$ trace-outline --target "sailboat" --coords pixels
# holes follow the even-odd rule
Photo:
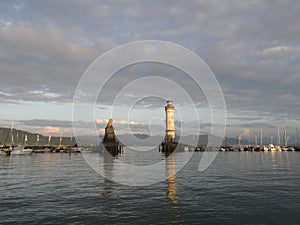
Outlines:
[[[11,148],[12,150],[11,146],[2,145],[1,147],[0,145],[0,155],[2,155],[9,156],[11,152]]]
[[[265,152],[269,151],[269,148],[267,146],[263,145],[263,139],[262,128],[260,128],[260,151],[267,151]]]
[[[11,153],[12,149],[13,149],[11,145],[8,145],[6,144],[8,140],[9,136],[11,136],[11,141],[13,144],[13,123],[12,121],[11,128],[11,129],[6,138],[5,144],[0,146],[0,155],[4,155],[9,156]]]
[[[10,134],[11,136],[11,144],[9,145],[7,145],[1,148],[1,153],[3,150],[6,154],[7,155],[28,155],[32,153],[33,151],[33,149],[24,147],[23,145],[14,145],[13,127],[13,122],[12,122]],[[27,136],[25,136],[25,143],[27,140]]]
[[[11,151],[10,154],[11,155],[28,155],[33,153],[33,149],[31,148],[27,148],[23,146],[13,146]]]

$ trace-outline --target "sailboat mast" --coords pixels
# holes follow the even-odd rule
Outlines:
[[[297,140],[297,146],[299,146],[299,137],[298,128],[296,128]]]
[[[262,128],[260,128],[260,143],[261,147],[263,145],[262,142],[263,144],[262,135]]]
[[[242,138],[240,133],[239,135],[238,133],[238,146],[241,146],[241,138]]]
[[[277,145],[280,146],[280,129],[278,127],[277,138]]]
[[[0,128],[0,145],[2,145],[2,140],[3,132],[2,128]]]
[[[59,138],[60,146],[62,146],[62,131],[60,134],[60,140]]]
[[[284,145],[287,146],[287,137],[286,128],[284,125]]]
[[[51,135],[49,135],[48,138],[48,144],[50,147],[51,139]]]
[[[13,131],[13,127],[14,123],[12,121],[11,128],[11,144],[12,146],[14,142]]]
[[[28,138],[26,134],[25,133],[24,140],[24,145],[27,145]]]

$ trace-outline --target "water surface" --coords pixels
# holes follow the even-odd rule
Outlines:
[[[40,154],[29,156],[22,156],[0,157],[0,218],[1,224],[224,224],[300,224],[300,152],[220,152],[211,166],[203,172],[198,172],[198,164],[203,153],[199,152],[194,154],[191,160],[180,172],[166,180],[152,185],[141,187],[134,187],[122,185],[107,180],[100,176],[91,169],[80,154]],[[162,173],[172,173],[176,167],[176,155],[166,160],[166,167]],[[114,161],[108,161],[105,167],[106,173],[114,177]],[[134,159],[126,150],[122,157],[129,161]],[[158,159],[164,159],[157,151],[154,156]],[[147,158],[139,159],[137,164],[144,160],[147,164]]]

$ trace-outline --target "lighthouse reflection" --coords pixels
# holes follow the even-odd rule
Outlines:
[[[177,204],[177,183],[175,182],[176,176],[176,154],[172,154],[168,155],[166,153],[166,173],[168,185],[167,193],[167,197],[168,199],[171,203],[171,214],[169,215],[172,215],[171,219],[170,224],[182,224],[181,216],[180,215],[180,211]]]
[[[177,208],[176,204],[177,204],[176,196],[177,190],[177,183],[175,182],[176,174],[176,155],[174,154],[170,154],[168,157],[166,154],[166,175],[168,184],[168,188],[167,195],[168,199],[172,202],[172,208]]]

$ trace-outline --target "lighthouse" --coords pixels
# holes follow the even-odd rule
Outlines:
[[[159,148],[159,151],[163,152],[167,156],[172,153],[176,150],[178,151],[182,151],[184,146],[176,141],[175,129],[174,120],[174,107],[171,100],[168,100],[167,103],[166,107],[165,105],[166,121],[166,135],[164,140]]]
[[[169,156],[171,154],[176,150],[177,151],[185,151],[185,145],[182,144],[177,142],[176,139],[175,131],[174,118],[174,107],[171,100],[168,100],[167,103],[166,107],[165,105],[166,121],[166,133],[164,141],[163,141],[159,147],[159,151],[165,153],[165,156]]]
[[[166,132],[165,141],[166,143],[170,143],[175,142],[175,137],[174,120],[174,107],[171,100],[168,100],[167,103],[166,107],[165,105],[166,121]]]

